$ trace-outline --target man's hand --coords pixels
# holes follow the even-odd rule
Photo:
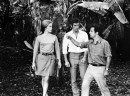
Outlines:
[[[72,37],[66,34],[66,38],[68,39],[71,39]]]
[[[58,62],[58,68],[61,68],[61,62]]]
[[[108,70],[105,70],[104,72],[104,76],[110,75],[109,74]]]
[[[82,58],[81,61],[81,63],[85,63],[86,62],[86,58]]]
[[[70,63],[67,61],[66,60],[65,65],[66,67],[70,67]]]

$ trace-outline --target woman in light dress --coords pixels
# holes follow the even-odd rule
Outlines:
[[[49,20],[44,20],[42,23],[42,27],[45,27],[44,33],[43,34],[36,37],[35,46],[34,44],[33,59],[32,67],[35,71],[35,74],[38,75],[42,76],[42,84],[43,92],[43,96],[48,96],[47,92],[48,88],[48,84],[49,76],[53,76],[55,72],[55,67],[56,65],[55,60],[58,59],[58,68],[62,68],[61,67],[60,52],[59,43],[57,38],[55,34],[54,36],[52,33],[52,22]]]

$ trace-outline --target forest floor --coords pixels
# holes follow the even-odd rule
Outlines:
[[[32,60],[32,51],[27,49],[20,49],[11,47],[3,46],[5,47],[0,46],[0,96],[42,96],[42,90],[41,81],[41,77],[37,76],[32,76],[28,74],[30,72],[30,68]],[[130,61],[123,61],[119,60],[115,59],[117,60],[112,60],[109,72],[110,72],[109,76],[106,77],[109,88],[112,95],[113,96],[130,96]],[[65,67],[59,72],[62,72],[59,79],[54,77],[50,77],[49,83],[49,88],[48,92],[49,96],[72,96],[70,77],[69,69]],[[90,96],[101,96],[101,94],[98,87],[96,82],[94,81],[93,81],[90,88]],[[77,81],[80,88],[81,80],[79,77],[79,72],[78,74]],[[64,68],[64,72],[63,70]]]

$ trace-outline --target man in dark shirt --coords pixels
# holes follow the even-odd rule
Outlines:
[[[110,92],[106,84],[106,81],[105,76],[108,75],[108,71],[112,55],[111,53],[111,49],[109,43],[105,40],[101,38],[100,34],[101,30],[100,32],[100,28],[99,26],[95,24],[95,25],[93,24],[90,28],[90,33],[89,31],[90,37],[93,39],[91,39],[87,42],[78,42],[70,36],[67,36],[67,37],[72,43],[81,48],[86,48],[87,46],[88,50],[88,61],[89,65],[85,74],[84,77],[82,85],[81,96],[89,96],[89,90],[90,84],[93,79],[95,79],[101,91],[102,95],[103,96],[111,96],[110,93]]]

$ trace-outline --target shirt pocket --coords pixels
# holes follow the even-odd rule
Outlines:
[[[103,57],[104,56],[104,52],[103,47],[101,44],[99,44],[95,46],[94,46],[93,50],[94,48],[93,53],[97,56],[102,56]]]

